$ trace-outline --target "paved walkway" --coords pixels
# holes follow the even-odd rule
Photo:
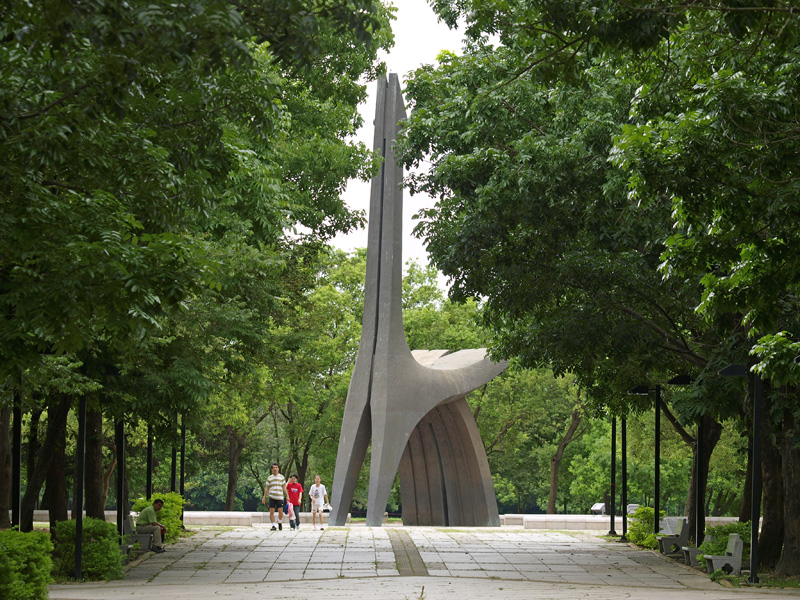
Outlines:
[[[483,528],[449,529],[410,527],[369,528],[361,526],[314,531],[306,526],[299,531],[272,532],[263,526],[222,530],[204,529],[172,546],[164,554],[148,554],[131,565],[123,582],[64,584],[50,586],[51,600],[109,599],[198,600],[225,598],[262,598],[305,599],[316,592],[329,598],[414,598],[427,600],[465,597],[555,599],[647,599],[740,600],[760,598],[800,600],[800,593],[765,590],[723,588],[699,571],[658,554],[600,538],[586,532],[531,531],[518,528],[487,529]]]

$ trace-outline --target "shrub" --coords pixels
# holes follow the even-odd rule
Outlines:
[[[92,581],[123,578],[123,556],[119,546],[120,541],[116,525],[96,518],[87,517],[83,519],[81,571],[84,579]],[[73,575],[75,560],[76,520],[56,522],[53,532],[55,539],[54,572],[56,576],[69,577]]]
[[[698,555],[698,560],[702,568],[706,569],[706,562],[703,555],[724,555],[727,546],[729,533],[738,533],[743,542],[742,563],[745,564],[749,561],[750,549],[750,535],[751,531],[750,522],[744,522],[734,521],[732,522],[706,528],[703,542],[700,546],[701,551]]]
[[[167,528],[166,538],[163,542],[173,542],[179,538],[182,530],[183,523],[181,518],[182,516],[184,500],[180,494],[174,492],[170,492],[165,494],[155,494],[150,499],[141,497],[135,500],[132,507],[132,511],[139,512],[152,503],[156,499],[161,498],[164,502],[163,508],[157,513],[157,521]]]
[[[0,531],[0,598],[20,600],[45,600],[49,597],[47,587],[51,580],[51,554],[53,547],[48,533],[35,531],[23,533],[15,530]]]
[[[653,531],[654,517],[654,509],[649,507],[639,507],[630,517],[631,524],[628,529],[627,536],[630,541],[640,546],[653,549],[658,547],[657,536]],[[660,510],[660,516],[665,516],[665,512]]]

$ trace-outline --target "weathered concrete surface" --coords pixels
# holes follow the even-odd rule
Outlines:
[[[530,531],[519,528],[471,528],[462,529],[353,527],[337,529],[270,532],[265,526],[224,531],[204,530],[169,547],[164,554],[149,554],[129,568],[124,581],[88,583],[63,583],[50,586],[50,600],[207,600],[223,598],[246,600],[261,598],[303,599],[313,596],[356,600],[379,597],[390,599],[458,599],[469,598],[589,600],[611,599],[658,600],[799,600],[798,590],[727,589],[711,581],[701,570],[693,569],[661,555],[583,533]],[[393,543],[393,531],[397,531],[397,543]],[[415,573],[404,577],[401,570]]]
[[[343,526],[370,440],[371,454],[367,525],[380,526],[394,478],[405,452],[401,477],[405,524],[499,526],[499,518],[485,451],[464,397],[503,371],[507,363],[495,363],[485,358],[485,350],[470,350],[449,354],[444,351],[425,351],[417,361],[408,348],[402,321],[402,167],[395,159],[393,145],[401,122],[406,116],[398,77],[392,74],[378,85],[374,147],[385,158],[380,174],[373,179],[371,188],[364,312],[361,339],[346,402],[331,498],[331,524]],[[413,507],[406,515],[406,502]]]

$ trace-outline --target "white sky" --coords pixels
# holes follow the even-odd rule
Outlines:
[[[436,16],[425,0],[394,0],[398,9],[392,26],[395,36],[395,44],[390,53],[380,56],[386,63],[389,72],[398,73],[404,86],[406,74],[424,64],[434,64],[440,51],[444,49],[460,53],[461,45],[461,34],[459,30],[452,31],[445,24],[437,22]],[[411,218],[415,213],[434,204],[433,199],[419,194],[412,196],[405,189],[403,213],[403,265],[411,258],[424,266],[429,261],[422,241],[412,236],[412,232],[416,222]],[[356,137],[368,147],[372,148],[376,85],[374,81],[368,84],[369,97],[360,109],[365,124]],[[370,184],[351,180],[348,185],[343,197],[348,206],[368,212]],[[333,245],[348,252],[367,245],[367,228],[345,235],[339,235],[333,241]],[[440,276],[440,285],[445,283]]]

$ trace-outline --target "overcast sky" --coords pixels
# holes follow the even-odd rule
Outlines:
[[[457,31],[451,31],[445,24],[437,22],[435,14],[425,0],[395,0],[397,20],[391,24],[395,35],[395,44],[390,53],[381,57],[386,63],[389,72],[397,73],[404,85],[406,74],[424,64],[434,64],[440,51],[444,49],[460,53],[462,35]],[[412,258],[423,265],[429,261],[422,241],[411,236],[415,222],[411,217],[420,210],[435,204],[431,198],[416,195],[412,197],[405,190],[403,213],[403,265]],[[357,139],[372,148],[376,86],[375,82],[369,82],[368,87],[369,97],[360,110],[364,120],[364,124]],[[370,184],[351,180],[343,196],[347,204],[352,208],[368,211]],[[362,229],[346,236],[340,235],[333,242],[335,246],[350,252],[359,247],[367,247],[367,229]]]

